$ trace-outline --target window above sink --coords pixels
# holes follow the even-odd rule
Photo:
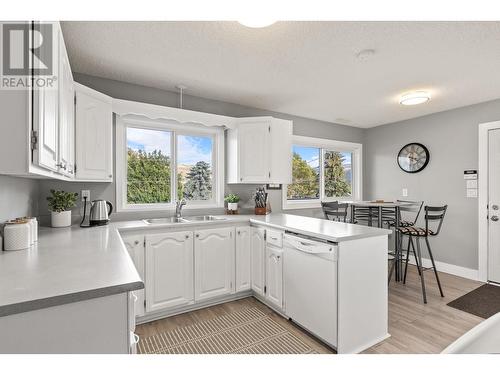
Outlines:
[[[173,210],[177,201],[184,198],[187,202],[186,209],[199,208],[218,208],[223,207],[224,132],[223,127],[206,127],[201,125],[179,124],[174,121],[162,120],[153,120],[139,116],[117,116],[116,125],[116,183],[118,211],[140,211]]]

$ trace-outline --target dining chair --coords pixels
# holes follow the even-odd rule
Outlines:
[[[321,202],[323,212],[325,219],[335,221],[343,222],[347,222],[348,203],[340,203],[337,201],[333,201],[331,202]]]
[[[420,239],[424,237],[428,251],[440,293],[441,297],[444,297],[442,288],[429,241],[429,237],[436,237],[440,233],[448,205],[442,206],[424,206],[425,216],[425,228],[413,226],[401,227],[398,228],[399,233],[404,236],[408,236],[408,244],[406,261],[403,282],[405,284],[407,273],[410,249],[415,258],[416,264],[420,277],[424,303],[427,303],[424,275],[423,270],[422,255],[420,243]],[[389,276],[389,281],[395,266],[395,261],[394,259]],[[431,224],[434,224],[434,229],[430,228]],[[413,243],[413,239],[415,239],[416,249]]]
[[[397,200],[398,204],[399,203],[405,204],[398,207],[400,212],[401,213],[409,213],[405,216],[411,216],[406,220],[400,219],[398,227],[405,227],[414,226],[417,222],[419,216],[424,203],[424,201],[415,201],[401,200]],[[395,219],[394,212],[391,208],[391,211],[387,211],[387,209],[383,209],[383,219],[386,224],[390,227],[395,227]]]

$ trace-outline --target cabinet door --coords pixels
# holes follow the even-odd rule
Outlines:
[[[145,271],[146,311],[149,312],[191,304],[193,303],[193,237],[192,232],[182,232],[148,235],[146,237],[146,267]]]
[[[263,117],[265,118],[258,118],[238,119],[238,143],[239,145],[238,152],[239,174],[240,182],[245,183],[264,183],[269,182],[269,177],[271,172],[270,153],[270,130],[271,118]]]
[[[266,278],[265,299],[281,309],[283,305],[283,250],[268,246],[266,249]]]
[[[58,121],[59,113],[59,88],[57,84],[52,87],[44,87],[33,91],[33,128],[37,132],[38,140],[36,147],[33,153],[34,159],[34,163],[41,167],[55,171],[58,171],[59,135],[59,126]],[[55,23],[53,29],[54,36],[53,41],[56,44],[52,47],[56,49],[59,47],[59,29]],[[43,43],[35,39],[41,38],[41,34],[33,33],[34,45],[40,45]],[[42,61],[48,61],[43,55],[47,53],[52,53],[46,48],[40,48]],[[54,64],[58,64],[55,60]]]
[[[236,292],[251,290],[251,260],[250,237],[250,226],[243,226],[241,227],[236,227],[236,246],[235,250],[236,262],[235,288]]]
[[[144,236],[140,235],[134,235],[128,236],[124,235],[122,239],[137,270],[143,281],[144,279]],[[135,302],[135,312],[136,316],[143,316],[145,311],[144,302],[144,289],[134,291],[134,294],[137,298]]]
[[[81,85],[75,84],[76,94],[76,179],[81,180],[104,181],[112,181],[112,118],[111,99],[105,95],[85,87]]]
[[[234,292],[234,275],[235,271],[234,252],[235,245],[234,236],[234,228],[215,228],[195,231],[195,298],[196,302],[215,297],[229,294]]]
[[[251,288],[256,294],[264,295],[265,275],[265,229],[261,228],[256,228],[252,227],[251,230]]]
[[[58,162],[59,172],[69,177],[74,177],[75,142],[74,115],[74,93],[73,78],[68,58],[64,44],[62,33],[60,34],[59,63],[59,150],[59,155]]]
[[[271,142],[270,146],[271,158],[271,169],[270,182],[275,183],[287,184],[292,183],[292,131],[293,125],[292,121],[273,118],[271,128]]]

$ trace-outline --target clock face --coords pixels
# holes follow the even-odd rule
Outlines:
[[[423,145],[419,143],[411,143],[404,146],[400,151],[398,155],[398,164],[402,170],[408,173],[415,173],[420,171],[424,169],[427,165],[429,161],[429,152],[427,148]]]

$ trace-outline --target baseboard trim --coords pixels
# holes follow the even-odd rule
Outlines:
[[[436,267],[438,271],[458,276],[472,280],[479,281],[479,273],[477,269],[472,269],[443,262],[435,261]],[[423,258],[422,261],[424,268],[428,268],[432,267],[431,259]],[[416,265],[413,257],[410,254],[409,264]]]

